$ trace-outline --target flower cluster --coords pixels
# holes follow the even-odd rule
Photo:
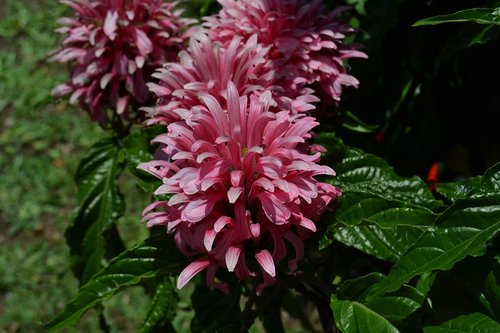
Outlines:
[[[300,0],[218,0],[223,9],[217,14],[205,18],[204,26],[208,29],[209,39],[229,44],[234,36],[239,36],[245,41],[256,34],[258,43],[270,48],[267,57],[274,67],[276,80],[283,90],[296,95],[302,91],[304,86],[315,88],[319,86],[325,94],[335,101],[340,101],[343,86],[357,86],[358,82],[354,77],[348,74],[343,64],[344,59],[355,58],[366,58],[365,54],[357,50],[354,45],[346,45],[342,42],[346,35],[351,34],[355,31],[350,25],[342,23],[337,19],[338,15],[344,11],[347,7],[341,7],[329,12],[320,0],[309,1]]]
[[[316,230],[314,220],[318,218],[330,202],[340,195],[340,190],[326,183],[318,182],[314,177],[318,175],[335,175],[331,168],[318,165],[319,154],[309,155],[299,152],[296,147],[309,138],[311,129],[318,124],[314,119],[303,114],[293,114],[288,110],[275,113],[269,111],[272,100],[270,91],[265,91],[261,94],[240,95],[236,85],[229,79],[222,97],[205,93],[198,96],[200,103],[189,110],[175,110],[179,120],[169,123],[166,134],[159,135],[155,141],[162,143],[169,160],[157,160],[140,165],[142,169],[161,179],[163,183],[154,194],[171,196],[168,200],[155,202],[145,209],[145,218],[148,226],[162,225],[175,234],[175,240],[180,250],[187,256],[202,256],[183,270],[178,281],[178,288],[183,287],[192,277],[203,269],[207,269],[207,283],[223,290],[227,290],[227,285],[215,282],[214,277],[217,269],[222,266],[242,280],[256,274],[252,267],[259,266],[264,280],[258,287],[257,292],[273,282],[276,274],[274,264],[286,257],[286,241],[295,248],[295,259],[289,260],[289,269],[296,269],[296,262],[303,257],[303,239]],[[224,107],[218,102],[220,98],[225,100]]]
[[[175,10],[176,3],[168,3],[161,0],[61,0],[76,12],[73,17],[65,17],[58,21],[63,26],[56,30],[65,35],[61,48],[53,52],[50,61],[70,62],[70,77],[68,82],[54,88],[53,94],[57,96],[71,94],[70,102],[74,103],[79,102],[80,106],[90,114],[92,119],[104,125],[117,121],[136,122],[142,120],[143,113],[134,111],[138,107],[149,104],[151,95],[145,83],[150,80],[151,73],[165,62],[175,60],[178,52],[182,48],[190,33],[183,30],[194,20],[180,18],[181,10]]]
[[[272,63],[269,59],[269,48],[257,42],[257,35],[252,36],[244,41],[238,36],[234,36],[224,45],[219,42],[212,41],[205,32],[199,32],[190,39],[190,44],[186,51],[180,51],[178,63],[168,63],[152,76],[160,80],[159,83],[149,83],[150,90],[157,95],[159,103],[154,107],[146,107],[142,109],[148,113],[148,123],[168,123],[178,118],[176,110],[188,110],[193,107],[200,104],[198,96],[203,93],[215,96],[220,103],[224,103],[225,90],[229,81],[233,82],[240,94],[245,95],[252,93],[259,95],[265,91],[273,91],[271,107],[275,111],[287,109],[294,113],[300,113],[315,109],[311,103],[319,101],[312,93],[312,89],[288,90],[279,84],[276,71]]]
[[[319,181],[316,176],[334,176],[333,169],[318,164],[320,153],[310,142],[312,130],[318,123],[308,114],[316,108],[318,88],[322,88],[331,101],[339,101],[343,86],[357,85],[357,80],[348,74],[343,64],[343,59],[366,56],[354,47],[344,45],[341,40],[354,29],[336,19],[342,8],[328,13],[320,1],[288,0],[220,0],[222,8],[218,14],[204,19],[204,28],[191,37],[188,48],[179,54],[179,62],[167,63],[152,76],[160,81],[147,84],[158,100],[154,107],[144,107],[148,124],[165,124],[168,130],[154,140],[160,144],[161,158],[142,164],[140,168],[162,180],[163,184],[154,193],[169,198],[155,202],[145,209],[144,218],[148,226],[163,226],[174,235],[178,248],[194,261],[179,275],[178,288],[182,287],[200,271],[206,270],[207,283],[225,291],[229,286],[215,279],[217,269],[227,269],[241,280],[260,274],[263,280],[257,289],[258,294],[275,280],[276,272],[275,265],[287,257],[287,243],[294,247],[295,257],[288,261],[289,270],[295,270],[304,252],[304,241],[310,233],[316,231],[315,223],[331,202],[341,194],[338,188]]]

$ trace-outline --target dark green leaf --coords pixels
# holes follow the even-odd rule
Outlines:
[[[500,194],[490,194],[466,199],[458,200],[440,216],[437,221],[439,227],[426,232],[401,258],[392,269],[386,279],[380,282],[378,286],[372,290],[372,294],[381,295],[395,290],[415,276],[434,270],[448,270],[457,262],[468,256],[478,256],[483,254],[487,243],[500,229]]]
[[[128,168],[133,174],[146,181],[156,180],[156,178],[148,174],[137,169],[137,166],[142,163],[150,161],[153,159],[153,153],[157,146],[151,145],[151,140],[161,133],[159,128],[155,127],[150,128],[135,130],[122,140],[121,144],[123,148],[124,155]]]
[[[473,177],[466,180],[462,182],[442,183],[438,183],[436,187],[437,192],[445,197],[452,202],[457,200],[466,198],[469,193],[481,185],[481,176],[476,176],[478,177]]]
[[[489,309],[493,316],[496,320],[500,320],[500,266],[496,265],[497,269],[489,273],[484,284],[484,300],[482,300],[485,307]]]
[[[368,193],[378,195],[385,199],[392,200],[399,200],[406,203],[433,209],[439,208],[443,204],[439,201],[435,200],[424,181],[417,177],[406,178],[398,176],[390,165],[385,160],[372,154],[367,154],[361,150],[346,146],[341,140],[331,133],[322,133],[317,141],[328,149],[327,161],[330,156],[334,156],[336,160],[332,162],[338,176],[331,178],[330,182],[334,185],[341,187],[344,193],[357,192]]]
[[[331,179],[331,183],[341,188],[343,193],[338,202],[333,221],[320,243],[321,248],[328,246],[334,240],[338,241],[384,260],[395,261],[403,254],[434,221],[436,217],[432,210],[440,207],[442,203],[434,199],[426,184],[418,177],[408,178],[399,177],[385,161],[378,157],[346,146],[332,134],[322,134],[320,143],[325,144],[334,156],[340,156],[340,161],[334,164],[338,175]]]
[[[374,272],[357,278],[344,281],[339,288],[338,294],[341,298],[346,299],[355,300],[363,303],[371,287],[385,278],[385,274]]]
[[[365,253],[370,254],[380,259],[392,262],[397,261],[402,255],[423,233],[424,229],[408,226],[399,226],[391,228],[382,228],[377,225],[361,225],[359,226],[350,226],[333,228],[329,228],[327,233],[320,244],[323,248],[330,244],[332,239],[334,239],[344,244],[355,248]]]
[[[148,310],[146,316],[139,329],[139,333],[153,333],[157,327],[160,327],[174,318],[176,313],[178,298],[172,279],[166,278],[165,280],[158,284],[149,309]]]
[[[198,286],[192,296],[192,303],[195,310],[195,316],[191,324],[192,333],[238,332],[242,331],[240,313],[240,290],[236,286],[232,286],[229,296],[224,294],[218,290],[214,290],[210,291],[206,286]]]
[[[69,248],[75,274],[81,283],[85,283],[92,276],[102,268],[106,246],[104,233],[111,228],[118,218],[123,214],[124,206],[122,196],[116,184],[116,179],[122,170],[122,166],[118,159],[120,149],[116,139],[103,139],[95,144],[81,161],[76,174],[75,179],[78,189],[79,206],[75,211],[72,223],[65,234]],[[120,243],[118,238],[113,241]]]
[[[334,313],[335,322],[340,331],[344,333],[370,333],[374,332],[381,333],[395,333],[399,332],[387,319],[360,303],[353,301],[343,300],[339,300],[333,295],[330,303]]]
[[[490,40],[498,38],[500,34],[500,27],[493,25],[479,25],[472,23],[466,23],[461,28],[459,32],[454,36],[450,37],[436,58],[436,69],[438,69],[449,61],[451,57],[455,56],[460,51],[464,49],[484,44]]]
[[[427,327],[424,328],[424,333],[458,333],[456,332],[465,333],[500,333],[500,324],[496,322],[487,316],[480,313],[473,313],[471,314],[463,315],[448,321],[444,323],[439,326]]]
[[[482,180],[483,191],[494,192],[499,193],[500,191],[500,163],[497,163],[488,169],[485,173]]]
[[[436,277],[436,273],[427,272],[423,274],[422,274],[418,281],[417,282],[416,287],[419,292],[425,295],[427,295],[434,283]]]
[[[414,27],[428,25],[435,25],[444,23],[457,22],[473,22],[481,24],[500,24],[500,8],[473,8],[459,11],[452,14],[442,15],[432,17],[421,20],[413,24]]]
[[[378,129],[378,126],[369,125],[364,122],[354,115],[352,112],[348,111],[340,110],[336,116],[336,120],[344,127],[352,131],[360,133],[372,133]]]
[[[418,302],[410,298],[399,296],[383,296],[385,297],[373,298],[364,304],[366,306],[388,320],[393,324],[397,324],[401,322],[421,307],[422,302]]]
[[[183,257],[176,248],[171,236],[167,235],[154,235],[142,244],[126,251],[116,258],[111,261],[105,268],[90,279],[87,284],[81,287],[74,299],[68,303],[60,314],[44,327],[50,332],[56,331],[68,326],[77,322],[86,311],[102,301],[108,299],[126,287],[136,285],[163,275],[177,273],[181,265],[184,261]]]
[[[389,295],[369,299],[366,303],[365,299],[371,288],[380,281],[386,277],[380,273],[372,273],[355,279],[345,281],[339,288],[339,297],[361,303],[394,324],[399,324],[407,318],[421,307],[426,298],[424,294],[412,287],[404,284],[398,291]]]

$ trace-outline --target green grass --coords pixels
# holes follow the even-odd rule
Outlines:
[[[106,134],[90,121],[87,115],[63,101],[56,101],[50,95],[51,89],[66,78],[65,65],[46,63],[47,53],[56,47],[60,37],[54,30],[56,26],[55,22],[67,9],[53,0],[8,0],[1,5],[0,18],[0,139],[0,324],[0,332],[42,332],[40,324],[55,315],[76,292],[78,285],[69,268],[67,247],[64,241],[64,231],[70,219],[71,210],[75,207],[76,190],[73,181],[73,175],[82,154],[100,137]],[[106,311],[114,332],[133,332],[143,313],[136,309],[146,309],[146,300],[141,289],[132,289],[109,302],[109,307]],[[120,229],[129,245],[146,235],[145,229],[139,222],[140,211],[148,199],[138,198],[127,211],[126,217],[120,221]],[[79,332],[92,332],[97,330],[96,316],[90,311],[75,330]],[[133,183],[128,182],[123,191],[136,193]]]

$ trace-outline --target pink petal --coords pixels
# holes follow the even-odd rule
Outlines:
[[[112,40],[114,39],[116,35],[115,32],[117,27],[118,13],[109,11],[106,16],[103,29],[105,34]]]
[[[51,92],[52,95],[58,97],[65,95],[73,91],[74,88],[71,86],[66,84],[63,84],[56,86]]]
[[[222,216],[218,218],[214,225],[214,229],[216,233],[220,232],[225,226],[231,223],[232,219],[230,217],[224,216]]]
[[[216,235],[216,234],[215,230],[211,229],[205,232],[204,239],[204,246],[205,248],[209,253],[212,249],[213,243],[215,239]]]
[[[272,223],[281,224],[287,223],[290,217],[291,213],[290,209],[284,204],[278,200],[276,196],[271,193],[263,192],[256,196],[260,200],[263,209],[266,215]]]
[[[139,29],[135,28],[137,46],[142,56],[144,56],[152,52],[153,48],[152,42],[151,41],[144,31],[143,31]]]
[[[191,222],[198,222],[202,220],[212,212],[214,205],[225,196],[221,193],[212,193],[214,194],[207,195],[191,201],[189,203],[182,212],[181,216],[183,220]]]
[[[116,106],[117,110],[117,114],[122,114],[125,110],[128,104],[129,96],[125,96],[120,98],[119,99]]]
[[[266,250],[263,250],[255,254],[255,257],[259,264],[265,272],[267,272],[271,277],[275,277],[276,275],[274,262],[272,257],[270,253]]]
[[[194,276],[210,265],[210,261],[208,260],[198,260],[188,265],[181,273],[178,278],[177,284],[177,288],[180,289],[184,287]]]
[[[225,258],[226,265],[229,272],[233,272],[235,267],[237,263],[241,252],[241,248],[237,247],[230,247],[227,252]]]
[[[243,189],[240,187],[234,188],[236,187],[232,187],[228,190],[227,195],[228,199],[231,204],[234,204],[243,192]]]
[[[101,89],[105,89],[108,84],[112,78],[114,74],[112,73],[107,73],[101,77],[100,83],[100,87]]]

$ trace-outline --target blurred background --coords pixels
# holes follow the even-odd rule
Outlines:
[[[480,1],[347,0],[340,2],[327,1],[328,5],[350,4],[353,8],[344,18],[360,29],[355,41],[364,43],[369,60],[355,60],[350,63],[351,73],[361,81],[360,89],[348,89],[334,117],[328,112],[322,120],[322,126],[337,131],[347,143],[377,154],[389,160],[401,175],[407,176],[416,174],[427,180],[430,172],[441,181],[453,181],[483,173],[485,169],[500,160],[500,97],[499,26],[488,26],[471,23],[444,24],[439,26],[411,27],[419,19],[473,7],[492,7],[500,5],[498,1]],[[40,323],[49,320],[76,292],[78,285],[69,268],[64,234],[75,200],[76,193],[73,176],[80,157],[98,138],[107,135],[98,126],[90,122],[87,115],[63,101],[55,101],[50,95],[51,89],[66,78],[65,66],[46,63],[47,53],[58,46],[59,36],[54,31],[57,19],[65,13],[66,7],[53,0],[0,0],[0,317],[0,332],[41,332]],[[120,294],[107,304],[106,315],[114,332],[134,332],[148,304],[142,290],[135,288]],[[148,234],[140,222],[140,214],[148,199],[140,195],[129,175],[125,174],[121,185],[127,199],[127,212],[120,222],[120,233],[130,246]],[[217,3],[208,0],[186,1],[190,13],[196,15],[217,10]],[[91,310],[74,330],[81,332],[93,332],[99,329]]]

